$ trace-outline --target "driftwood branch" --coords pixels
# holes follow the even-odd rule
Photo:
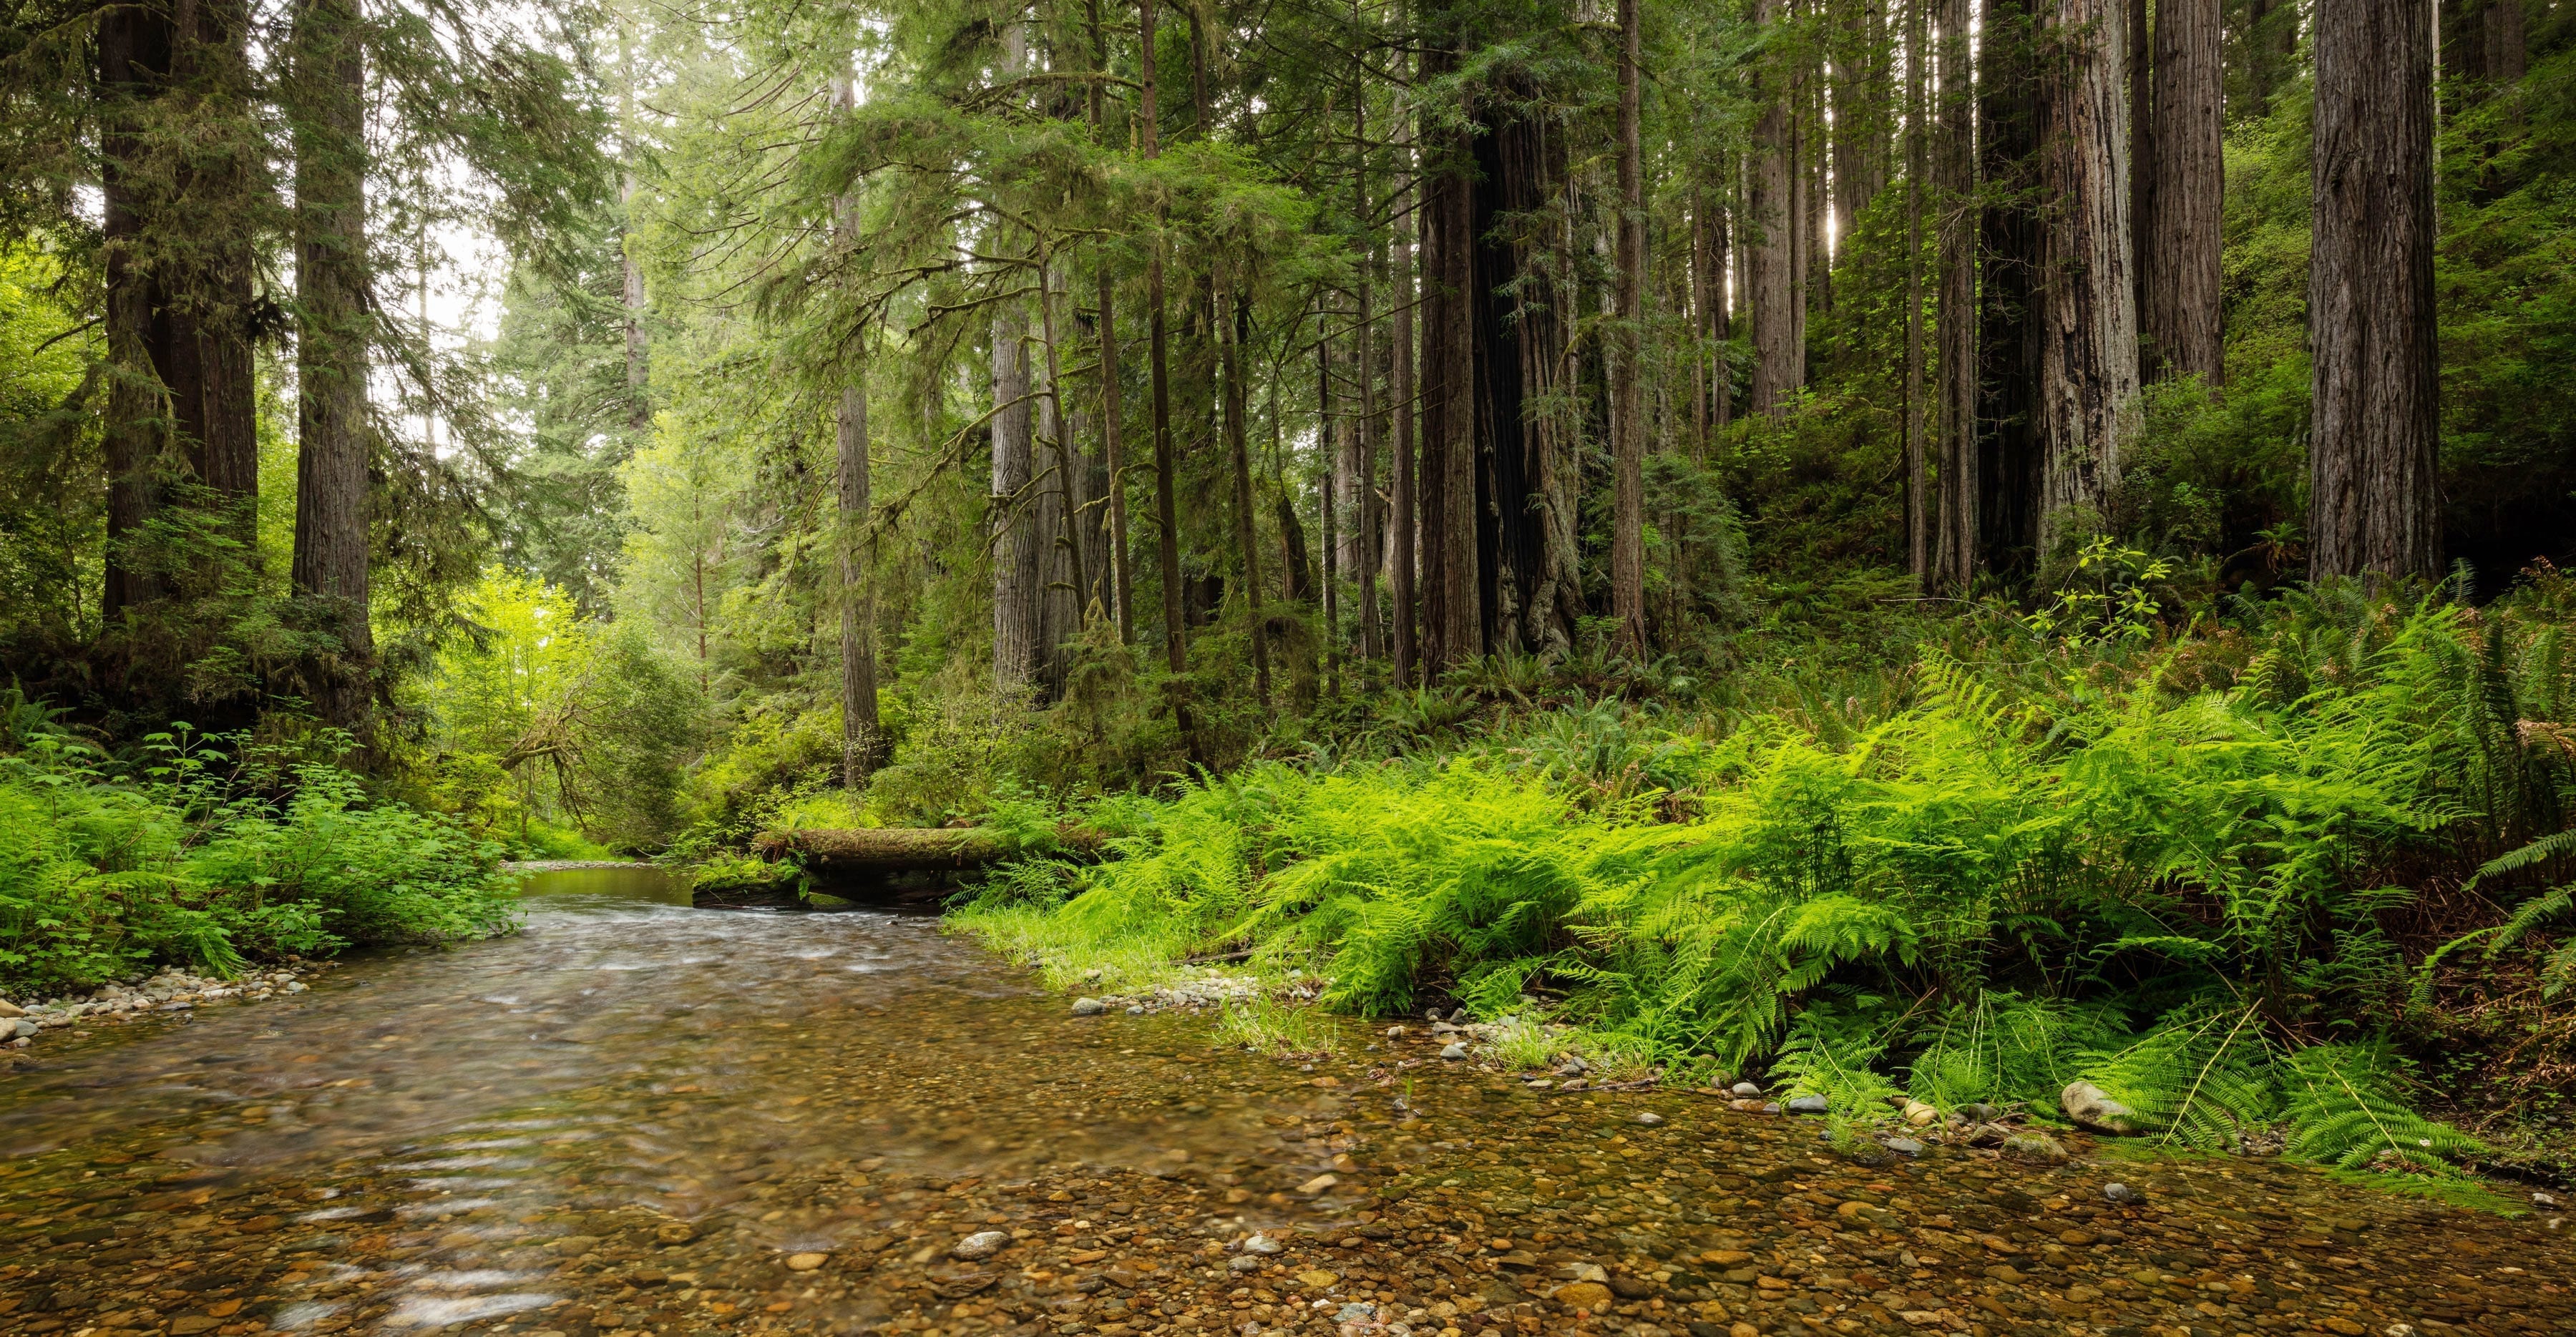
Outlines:
[[[1025,851],[987,828],[814,828],[763,833],[752,842],[756,853],[764,859],[795,862],[811,870],[828,873],[887,872],[984,867]],[[1096,853],[1106,837],[1092,828],[1067,825],[1055,830],[1056,843],[1063,851],[1080,854]]]

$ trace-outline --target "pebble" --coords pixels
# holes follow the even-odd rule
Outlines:
[[[1453,1042],[1441,1049],[1439,1057],[1445,1060],[1456,1061],[1463,1060],[1469,1057],[1469,1051],[1467,1045],[1461,1042]]]
[[[1764,1094],[1761,1087],[1749,1081],[1738,1081],[1731,1089],[1731,1094],[1738,1098],[1745,1099],[1758,1099]]]
[[[2107,1135],[2123,1136],[2145,1131],[2145,1123],[2135,1112],[2088,1081],[2078,1080],[2065,1087],[2060,1096],[2060,1105],[2070,1121],[2083,1130]]]
[[[1071,1007],[1071,1014],[1078,1017],[1097,1016],[1107,1012],[1107,1006],[1101,999],[1090,997],[1077,998]]]
[[[1230,1271],[1238,1273],[1258,1272],[1264,1265],[1259,1258],[1247,1255],[1242,1255],[1229,1260],[1227,1265]]]
[[[2125,1206],[2143,1204],[2146,1200],[2146,1194],[2121,1182],[2111,1182],[2104,1185],[2103,1196],[2112,1203]]]
[[[1240,1248],[1244,1253],[1258,1255],[1276,1255],[1284,1252],[1284,1245],[1266,1234],[1255,1233],[1241,1243]]]
[[[1007,1231],[987,1230],[968,1235],[956,1243],[949,1252],[952,1257],[962,1260],[980,1260],[997,1254],[1011,1242]]]
[[[790,1271],[805,1272],[819,1269],[827,1260],[827,1255],[819,1252],[801,1252],[788,1255],[784,1263]]]
[[[1830,1112],[1829,1100],[1823,1095],[1803,1095],[1794,1097],[1786,1103],[1786,1112],[1793,1115],[1823,1115]]]
[[[1633,1116],[1631,1122],[1648,1127],[1659,1126],[1666,1122],[1665,1117],[1651,1111],[1644,1111]]]
[[[1910,1138],[1892,1137],[1883,1140],[1881,1145],[1891,1152],[1908,1157],[1921,1157],[1926,1149],[1923,1143]]]

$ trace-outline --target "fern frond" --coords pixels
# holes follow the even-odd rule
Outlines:
[[[2357,1169],[2390,1157],[2422,1169],[2448,1170],[2448,1160],[2485,1150],[2482,1142],[2445,1124],[2425,1120],[2390,1092],[2396,1078],[2395,1065],[2384,1039],[2360,1043],[2310,1046],[2290,1056],[2285,1065],[2287,1096],[2285,1114],[2292,1128],[2285,1150],[2303,1159]]]

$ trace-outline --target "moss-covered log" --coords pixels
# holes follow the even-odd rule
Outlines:
[[[1030,849],[1028,845],[986,828],[813,828],[764,833],[755,839],[754,850],[764,859],[793,862],[813,871],[829,873],[890,872],[984,867]],[[1103,841],[1102,833],[1086,827],[1065,826],[1056,830],[1053,843],[1065,852],[1095,853]]]

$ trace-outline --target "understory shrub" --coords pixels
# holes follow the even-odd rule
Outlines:
[[[355,945],[436,941],[506,932],[514,923],[515,884],[498,869],[503,850],[443,816],[369,800],[354,776],[332,765],[269,766],[242,738],[201,739],[181,731],[150,736],[150,763],[125,775],[68,739],[40,735],[0,761],[0,992],[83,989],[161,962],[229,975],[251,958],[327,954]]]

